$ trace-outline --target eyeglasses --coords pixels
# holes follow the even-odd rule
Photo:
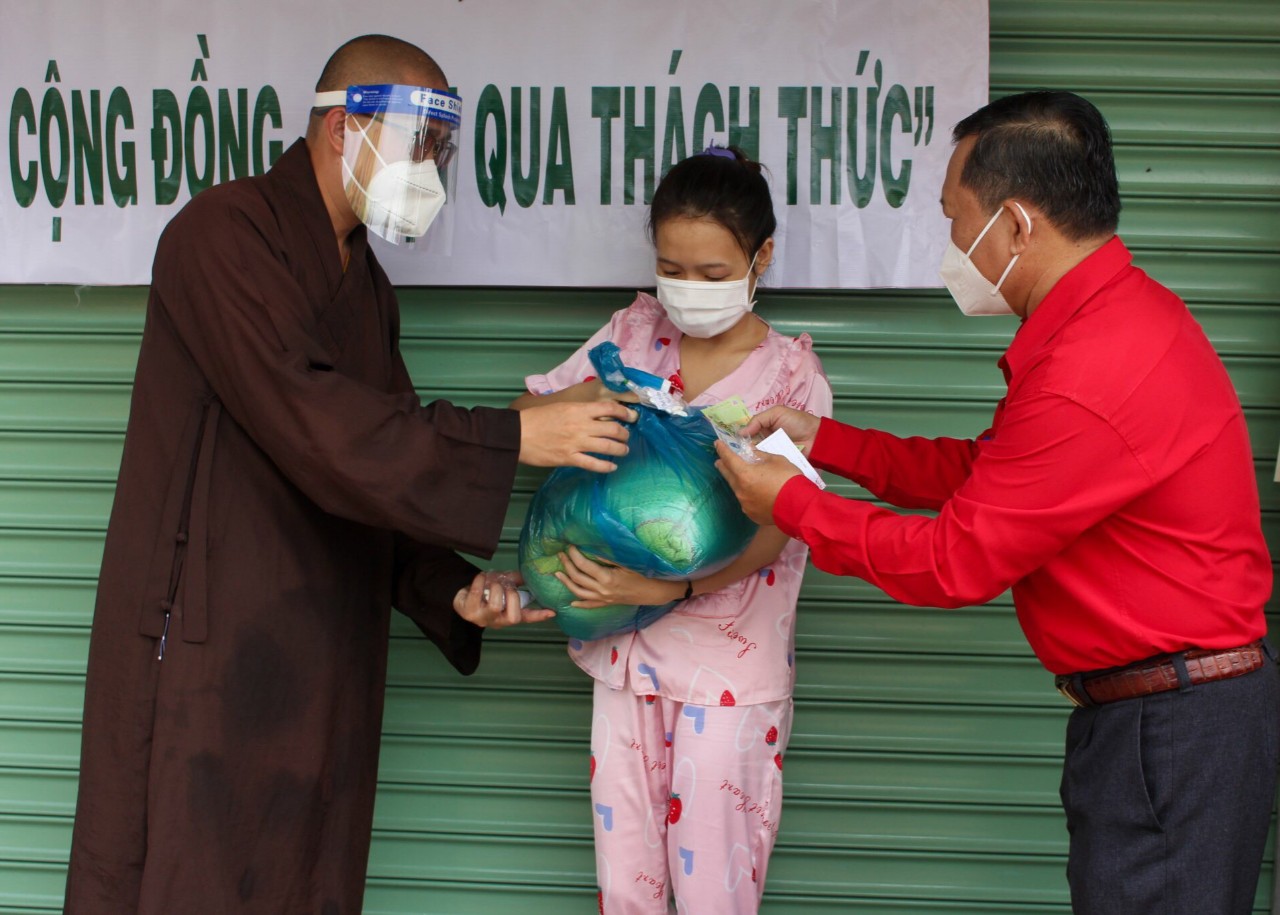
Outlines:
[[[381,130],[391,129],[403,137],[406,143],[407,157],[416,162],[434,160],[438,168],[446,168],[456,152],[456,144],[452,142],[450,129],[437,123],[414,127],[386,118],[381,121]]]
[[[450,139],[431,133],[429,128],[425,127],[414,131],[411,138],[411,157],[416,163],[433,158],[438,168],[444,169],[452,159],[457,150],[456,144]]]

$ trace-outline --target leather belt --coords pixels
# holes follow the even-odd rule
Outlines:
[[[1267,659],[1260,640],[1232,649],[1193,649],[1143,660],[1115,670],[1055,676],[1055,687],[1077,707],[1094,706],[1182,688],[1178,668],[1183,664],[1191,685],[1237,677],[1261,668]]]

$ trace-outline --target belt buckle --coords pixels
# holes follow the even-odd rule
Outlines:
[[[1069,700],[1074,707],[1081,708],[1086,707],[1086,702],[1076,694],[1073,688],[1075,685],[1071,676],[1059,676],[1055,677],[1055,687],[1060,694]]]

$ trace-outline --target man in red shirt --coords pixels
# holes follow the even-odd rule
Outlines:
[[[1076,913],[1202,912],[1248,913],[1254,900],[1280,757],[1280,693],[1262,609],[1273,584],[1249,440],[1241,406],[1222,363],[1181,299],[1136,268],[1116,232],[1120,202],[1108,127],[1096,107],[1070,92],[1032,92],[995,101],[959,123],[941,197],[953,240],[940,273],[966,314],[1017,314],[1023,322],[999,364],[1008,386],[989,429],[973,440],[901,438],[778,407],[764,412],[744,430],[750,434],[785,429],[815,465],[853,480],[882,500],[901,507],[933,509],[936,516],[907,515],[821,491],[780,457],[749,464],[720,445],[721,467],[749,515],[806,542],[819,569],[863,578],[904,603],[948,607],[983,604],[1011,587],[1020,623],[1033,649],[1076,708],[1069,721],[1061,793],[1071,837],[1068,876]]]

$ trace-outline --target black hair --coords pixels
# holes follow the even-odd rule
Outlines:
[[[709,218],[729,230],[749,260],[753,258],[765,241],[773,235],[777,225],[770,190],[761,164],[750,159],[737,147],[714,147],[689,157],[672,167],[659,183],[651,202],[647,226],[650,240],[656,242],[657,227],[670,218]]]
[[[1077,241],[1115,233],[1121,207],[1110,132],[1104,117],[1093,104],[1078,95],[1063,91],[1038,90],[1000,98],[960,121],[953,130],[953,141],[976,135],[976,140],[960,176],[960,183],[974,192],[984,207],[992,210],[1009,198],[1021,198],[1036,205],[1067,238]]]

